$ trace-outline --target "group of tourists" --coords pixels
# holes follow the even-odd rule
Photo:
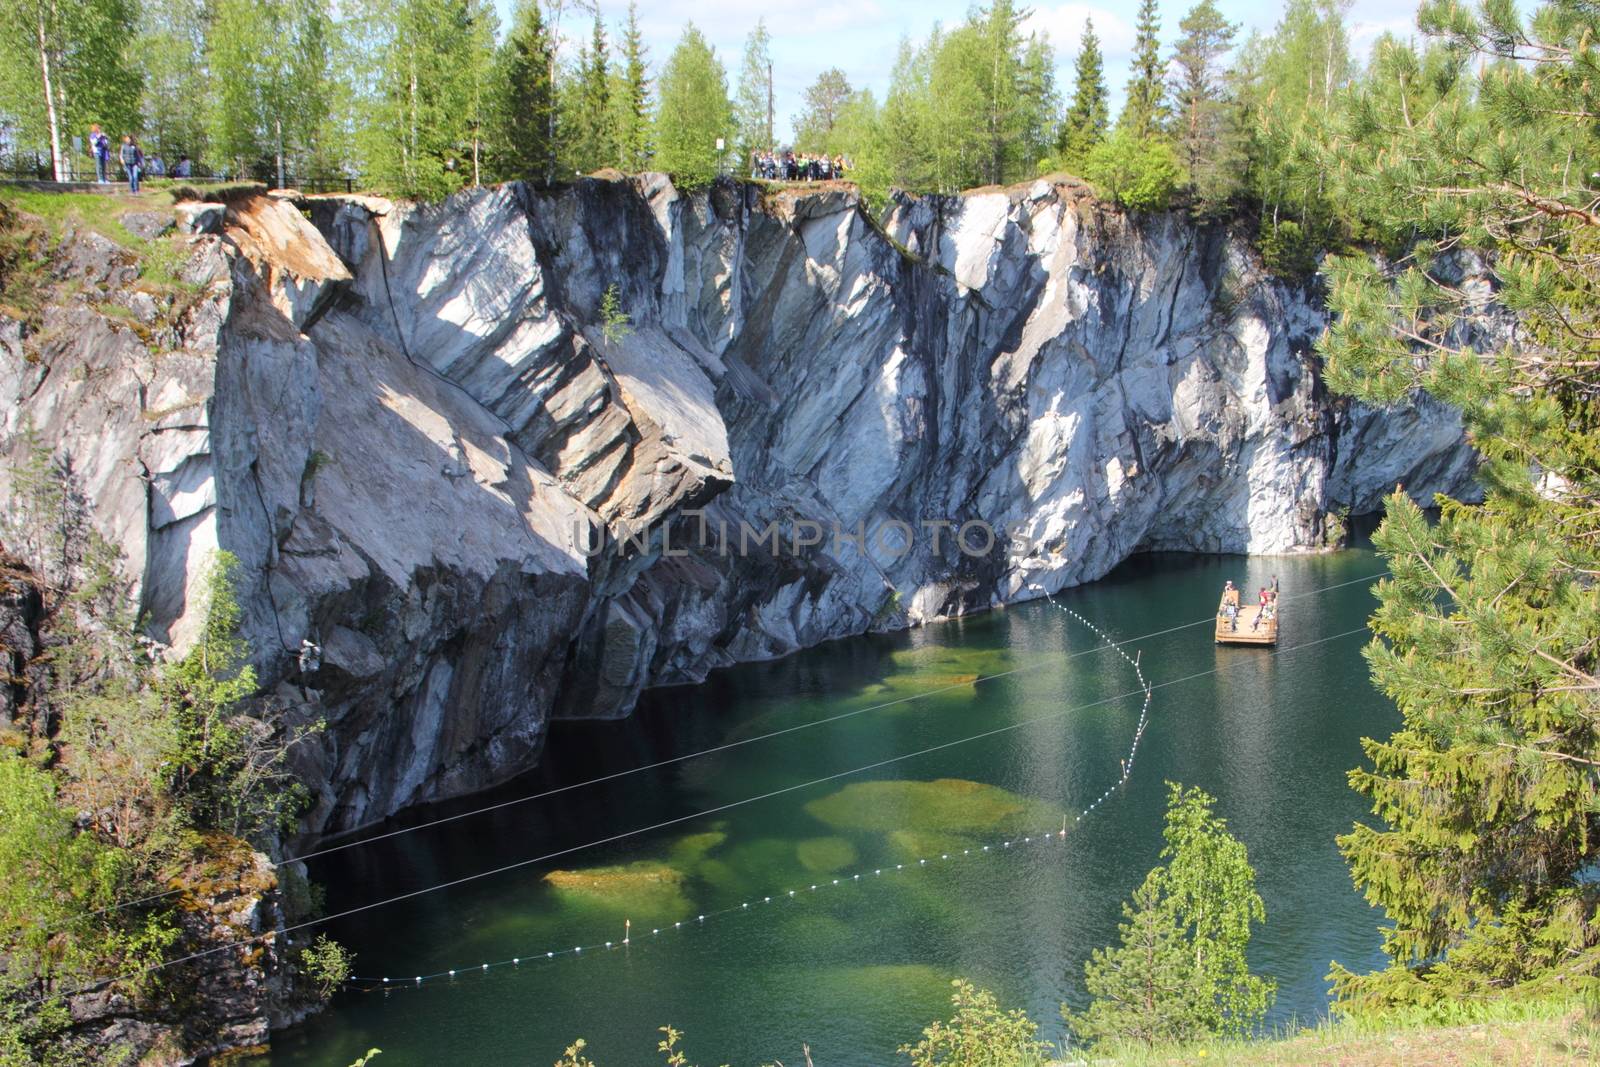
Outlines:
[[[135,136],[124,133],[117,157],[131,193],[139,193],[143,177],[169,177],[167,164],[159,154],[146,158]],[[111,139],[97,123],[90,126],[87,149],[95,161],[97,183],[109,185],[112,148]],[[186,155],[180,157],[171,170],[170,176],[176,178],[189,178],[192,172],[192,164]]]
[[[1254,632],[1264,621],[1269,622],[1275,618],[1279,587],[1279,581],[1276,575],[1272,575],[1270,585],[1261,587],[1258,594],[1258,611],[1250,628]],[[1231,631],[1237,632],[1240,607],[1240,591],[1230,579],[1225,582],[1219,616],[1227,622]]]
[[[825,154],[796,153],[787,150],[782,152],[755,152],[751,158],[751,178],[773,181],[826,181],[843,178],[850,165],[842,154],[831,157]]]

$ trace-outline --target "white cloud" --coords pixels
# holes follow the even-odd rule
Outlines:
[[[1059,65],[1070,67],[1079,47],[1085,21],[1092,18],[1101,49],[1109,65],[1118,65],[1132,56],[1135,28],[1121,15],[1111,9],[1078,3],[1068,3],[1057,6],[1036,8],[1024,24],[1025,31],[1045,31],[1055,49]]]
[[[1418,37],[1415,16],[1397,18],[1361,20],[1352,21],[1348,31],[1350,54],[1359,64],[1365,64],[1373,46],[1380,37],[1387,33],[1404,40]]]

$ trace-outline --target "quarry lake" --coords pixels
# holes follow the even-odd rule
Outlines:
[[[1081,1003],[1083,960],[1115,937],[1122,902],[1158,860],[1167,779],[1204,787],[1248,847],[1268,913],[1251,944],[1252,965],[1280,983],[1272,1024],[1324,1015],[1330,960],[1363,970],[1380,962],[1379,919],[1354,890],[1333,838],[1365,814],[1344,775],[1361,762],[1360,737],[1388,735],[1399,716],[1369,684],[1358,632],[1374,603],[1367,579],[1383,569],[1369,549],[1300,557],[1142,556],[1056,599],[1135,649],[1155,694],[1131,779],[1077,824],[1072,819],[1118,780],[1144,701],[1132,668],[1065,612],[1041,601],[913,631],[837,642],[780,661],[721,670],[701,686],[651,691],[628,721],[557,723],[539,769],[494,793],[411,816],[412,824],[826,719],[831,721],[330,855],[312,864],[330,914],[710,809],[721,811],[364,912],[329,927],[356,955],[354,970],[371,990],[339,992],[326,1013],[274,1037],[270,1065],[346,1065],[373,1046],[384,1050],[374,1067],[453,1063],[550,1063],[577,1037],[600,1067],[657,1062],[658,1026],[683,1030],[690,1063],[801,1063],[804,1043],[818,1065],[882,1065],[948,1007],[951,978],[965,976],[1029,1012],[1052,1041],[1061,1038],[1060,1002]],[[1214,645],[1210,617],[1225,578],[1252,592],[1277,574],[1284,599],[1279,651]],[[454,969],[459,973],[416,985],[411,977]]]

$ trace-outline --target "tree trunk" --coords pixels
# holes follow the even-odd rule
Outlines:
[[[61,144],[58,115],[55,100],[46,31],[44,6],[40,6],[36,22],[37,38],[51,148],[53,177],[57,181],[64,181],[69,178],[65,172]]]

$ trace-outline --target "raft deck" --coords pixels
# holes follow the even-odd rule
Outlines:
[[[1278,625],[1276,606],[1257,625],[1257,618],[1261,613],[1260,605],[1251,605],[1239,608],[1235,625],[1226,616],[1227,596],[1219,607],[1215,628],[1215,641],[1219,644],[1235,644],[1272,646],[1277,643]]]

